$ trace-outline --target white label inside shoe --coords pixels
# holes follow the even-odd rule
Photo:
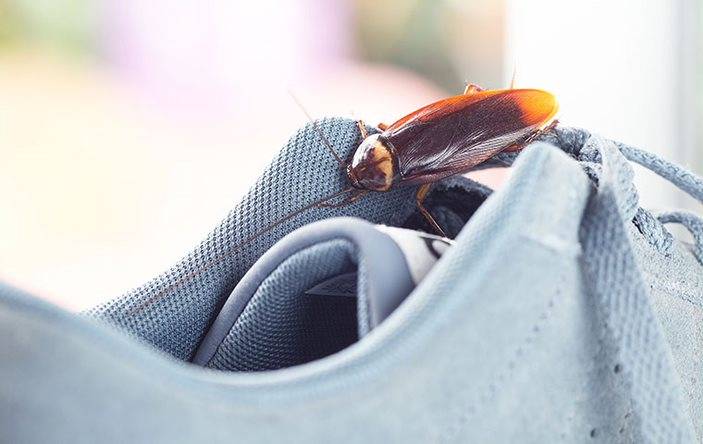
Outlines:
[[[413,230],[381,225],[377,225],[376,228],[390,236],[399,247],[403,253],[407,262],[413,281],[417,284],[421,281],[443,254],[454,244],[453,240]]]

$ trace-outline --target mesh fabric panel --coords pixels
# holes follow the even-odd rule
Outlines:
[[[325,279],[356,269],[353,262],[354,248],[348,241],[335,240],[322,243],[300,251],[287,259],[263,281],[209,363],[209,367],[225,370],[249,371],[278,369],[308,362],[331,354],[348,346],[357,340],[356,298],[345,296],[314,296],[305,294],[306,290]]]
[[[290,217],[294,213],[325,197],[350,187],[344,171],[327,150],[312,125],[308,124],[290,139],[248,193],[220,225],[215,228],[199,246],[169,270],[142,286],[114,300],[90,310],[87,314],[111,323],[180,359],[189,360],[205,332],[233,287],[260,255],[286,234],[313,221],[336,216],[356,216],[373,222],[397,225],[414,211],[414,187],[398,188],[386,193],[372,193],[352,204],[337,208],[310,208]],[[356,121],[340,118],[318,120],[318,127],[343,159],[349,159],[361,141]]]

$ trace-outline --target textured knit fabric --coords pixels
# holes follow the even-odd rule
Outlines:
[[[289,234],[265,253],[238,283],[227,299],[199,346],[192,362],[201,365],[216,363],[216,368],[231,370],[263,370],[287,367],[327,355],[365,335],[382,323],[408,296],[448,247],[449,242],[414,230],[375,225],[358,218],[342,217],[312,223]],[[255,362],[256,366],[240,365]]]
[[[191,253],[170,270],[144,285],[115,300],[90,311],[90,315],[115,324],[181,359],[189,359],[220,306],[235,284],[261,254],[287,233],[300,226],[323,218],[346,215],[360,217],[373,222],[397,225],[408,217],[414,210],[414,189],[403,188],[387,193],[374,193],[354,204],[339,208],[316,208],[314,203],[349,187],[344,171],[329,152],[312,126],[308,125],[292,137],[245,197],[216,229]],[[318,123],[321,131],[343,158],[348,158],[360,141],[360,135],[354,121],[326,118]]]
[[[316,202],[339,203],[345,196],[328,201],[324,199],[350,187],[343,170],[333,157],[312,125],[308,125],[292,137],[244,198],[218,227],[192,252],[171,269],[144,285],[115,300],[89,311],[89,315],[107,321],[181,359],[190,359],[204,333],[234,285],[259,257],[279,239],[296,228],[314,221],[335,216],[355,216],[377,223],[400,225],[416,212],[414,188],[400,188],[387,193],[372,193],[353,204],[337,208],[319,207]],[[319,129],[342,158],[349,158],[360,142],[360,135],[355,121],[339,119],[324,119],[317,123]],[[488,193],[486,187],[477,185],[471,196],[475,209]],[[450,233],[457,234],[464,221],[447,221]],[[438,219],[443,223],[452,211],[438,211]],[[456,187],[467,181],[450,178],[446,183]],[[427,206],[435,207],[431,199]],[[417,223],[424,224],[423,220],[416,218]]]
[[[91,314],[158,347],[165,355],[89,319],[77,317],[8,289],[0,288],[0,428],[0,439],[8,442],[93,441],[328,442],[692,442],[701,431],[701,321],[702,270],[694,252],[671,237],[663,223],[684,223],[695,233],[697,222],[680,214],[655,215],[639,207],[626,158],[653,168],[693,195],[703,196],[703,181],[663,161],[578,130],[562,129],[521,152],[510,180],[482,204],[457,236],[456,242],[409,297],[386,320],[359,341],[333,355],[301,365],[270,372],[221,372],[185,364],[172,358],[188,359],[230,289],[258,256],[284,234],[303,223],[329,215],[350,214],[380,222],[402,224],[414,215],[412,189],[371,195],[349,207],[311,209],[264,231],[274,221],[348,185],[343,175],[309,126],[296,135],[242,204],[199,248],[165,275]],[[345,159],[358,143],[353,121],[327,120],[321,125]],[[488,164],[511,164],[517,155],[502,153]]]
[[[325,279],[357,269],[353,261],[353,246],[342,239],[315,245],[292,256],[278,267],[260,286],[207,366],[218,369],[244,371],[277,369],[305,363],[331,354],[357,341],[356,297],[322,297],[305,294],[306,290]]]

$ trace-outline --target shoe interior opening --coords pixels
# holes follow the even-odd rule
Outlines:
[[[468,221],[483,203],[491,192],[486,186],[463,178],[457,178],[438,185],[427,197],[424,204],[448,237],[455,238]],[[428,233],[436,234],[430,223],[417,209],[406,220],[401,227],[424,231]]]
[[[212,357],[204,365],[211,368],[228,371],[259,371],[279,369],[302,364],[336,353],[359,340],[357,284],[359,276],[354,246],[349,241],[333,240],[310,247],[285,260],[261,285],[238,317]],[[486,187],[464,178],[457,178],[435,186],[425,201],[425,205],[448,236],[455,237],[492,191]],[[435,234],[428,222],[417,209],[400,226]]]

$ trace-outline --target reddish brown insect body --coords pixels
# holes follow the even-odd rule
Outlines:
[[[444,99],[426,106],[406,116],[389,126],[380,125],[381,133],[368,135],[362,121],[358,124],[364,139],[346,169],[352,185],[359,190],[348,200],[353,201],[370,191],[384,192],[395,186],[420,185],[417,196],[419,209],[437,231],[442,234],[442,230],[422,204],[431,183],[453,175],[465,173],[475,166],[503,151],[520,149],[541,132],[555,124],[554,117],[559,107],[554,96],[548,92],[534,89],[483,90],[470,84],[464,94]]]

